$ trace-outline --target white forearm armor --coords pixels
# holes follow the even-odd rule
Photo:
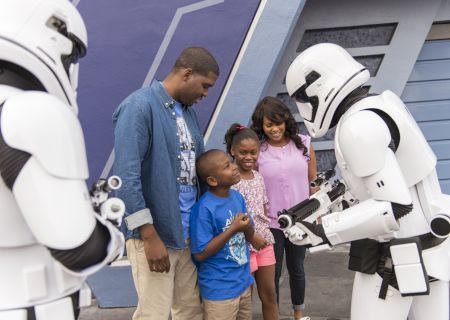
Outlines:
[[[6,219],[1,225],[7,228],[17,228],[5,234],[0,234],[0,257],[3,262],[0,266],[0,310],[24,308],[58,299],[80,290],[86,276],[95,272],[122,254],[124,240],[122,233],[107,219],[94,212],[90,196],[85,183],[88,173],[82,131],[77,118],[60,100],[47,94],[38,92],[28,92],[15,95],[7,99],[0,108],[0,130],[2,142],[0,152],[0,171],[2,179],[0,189],[1,208],[2,214]]]

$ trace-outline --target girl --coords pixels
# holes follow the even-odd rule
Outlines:
[[[259,173],[254,170],[259,152],[259,141],[258,137],[254,131],[236,123],[230,127],[225,136],[225,140],[227,147],[227,152],[234,158],[240,172],[241,178],[240,182],[232,187],[237,190],[243,195],[246,202],[248,212],[253,217],[255,231],[250,254],[250,270],[254,275],[259,296],[262,303],[263,318],[266,320],[271,319],[278,319],[278,310],[275,287],[273,280],[275,276],[275,258],[273,246],[274,240],[269,228],[269,221],[266,208],[268,202],[263,179]],[[256,247],[261,249],[258,251],[254,248]]]
[[[305,247],[292,244],[284,235],[278,224],[277,213],[283,209],[288,209],[309,197],[310,193],[309,182],[316,178],[317,171],[315,154],[311,144],[309,136],[300,135],[298,127],[288,107],[281,101],[273,97],[265,97],[257,105],[252,116],[252,128],[257,134],[261,143],[261,152],[258,160],[259,172],[263,176],[270,205],[269,209],[270,229],[275,239],[274,247],[276,259],[276,268],[275,283],[277,294],[277,301],[279,301],[279,280],[281,275],[283,256],[286,251],[286,263],[288,270],[290,282],[291,298],[293,306],[295,319],[309,320],[309,317],[304,317],[305,276],[304,267]]]

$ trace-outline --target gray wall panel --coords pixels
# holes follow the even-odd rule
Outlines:
[[[434,141],[430,142],[430,145],[433,150],[438,158],[441,159],[445,159],[450,160],[450,140],[447,140],[443,141]]]
[[[403,93],[402,99],[406,102],[408,107],[415,118],[438,159],[436,169],[440,182],[442,190],[446,193],[450,193],[450,85],[450,40],[443,41],[429,41],[425,42]]]
[[[444,180],[446,181],[441,181],[441,186],[442,192],[446,194],[450,194],[450,180]]]
[[[450,56],[450,47],[447,40],[443,40],[441,41],[437,41],[427,42],[427,43],[422,49],[419,55],[418,60],[419,61],[425,60],[442,59],[448,59]]]
[[[418,122],[427,121],[439,120],[444,119],[450,119],[450,103],[446,99],[441,101],[434,101],[409,103],[407,104],[408,108],[414,117]]]
[[[446,59],[447,60],[443,60],[435,60],[423,61],[417,62],[410,77],[408,81],[410,82],[415,81],[444,80],[450,79],[450,60]]]
[[[450,80],[437,80],[439,81],[415,82],[411,83],[407,83],[403,92],[402,98],[404,102],[408,103],[409,102],[426,101],[443,100],[450,99]]]
[[[450,120],[445,120],[441,121],[436,121],[419,123],[419,126],[428,141],[434,141],[450,139]]]
[[[437,163],[437,167],[436,167],[438,175],[440,179],[450,179],[450,160],[446,160],[444,161],[440,161]]]

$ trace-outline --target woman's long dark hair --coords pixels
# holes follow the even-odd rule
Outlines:
[[[284,134],[293,141],[298,149],[302,150],[304,156],[308,157],[308,149],[304,144],[299,135],[299,129],[293,116],[288,107],[280,100],[270,96],[266,96],[257,104],[252,115],[252,122],[251,127],[257,134],[262,144],[268,140],[263,129],[263,122],[264,116],[272,122],[278,125],[284,122],[286,129]]]

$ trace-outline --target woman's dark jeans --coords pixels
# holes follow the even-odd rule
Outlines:
[[[286,238],[281,230],[270,228],[271,231],[274,237],[275,241],[274,247],[276,262],[275,279],[275,283],[277,295],[277,301],[279,304],[279,283],[282,271],[282,265],[284,252],[286,252],[286,264],[288,269],[290,286],[291,298],[294,310],[304,310],[305,284],[304,259],[306,250],[305,246],[298,246],[294,244]]]

